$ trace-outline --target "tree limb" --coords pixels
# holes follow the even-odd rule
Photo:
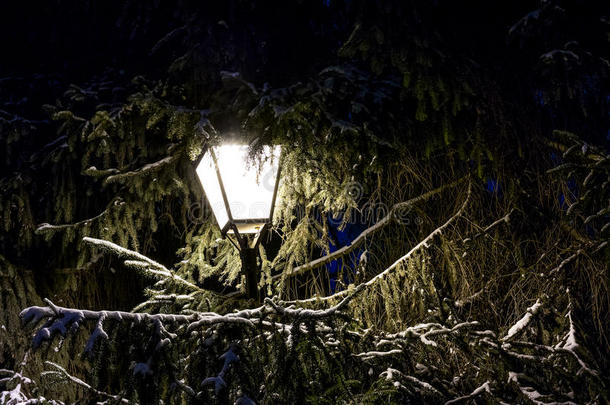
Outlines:
[[[292,277],[330,262],[346,255],[355,249],[369,236],[383,228],[395,219],[396,211],[409,207],[415,204],[428,199],[435,195],[440,193],[448,188],[458,185],[464,181],[467,177],[464,177],[448,184],[443,185],[410,200],[395,204],[390,210],[388,214],[376,223],[362,232],[349,244],[329,254],[299,266],[295,267],[292,271],[278,274],[273,276],[272,279],[275,280],[285,277]]]

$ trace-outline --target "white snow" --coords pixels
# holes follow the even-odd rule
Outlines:
[[[540,9],[535,9],[537,10],[532,11],[522,18],[508,30],[509,35],[511,35],[518,29],[524,28],[525,27],[529,24],[531,20],[535,20],[539,19],[540,15]]]
[[[226,387],[226,383],[220,374],[219,376],[213,377],[209,377],[203,380],[202,385],[214,385],[214,389],[217,396],[223,388]]]
[[[220,359],[224,360],[223,368],[217,376],[213,377],[208,377],[202,381],[202,385],[214,385],[216,395],[218,395],[220,391],[226,387],[226,382],[224,381],[224,377],[229,370],[230,366],[234,363],[239,361],[239,356],[235,352],[235,346],[232,345],[224,354],[220,356]]]
[[[522,386],[519,382],[519,377],[525,377],[525,374],[512,372],[509,371],[508,383],[515,383],[523,395],[529,399],[533,404],[538,405],[576,405],[573,401],[560,402],[549,402],[545,399],[549,396],[542,394],[532,387],[526,386]]]
[[[533,316],[538,312],[542,305],[538,299],[535,304],[527,309],[527,313],[516,323],[510,328],[506,336],[501,340],[506,341],[510,339],[522,331],[530,322]]]
[[[247,396],[245,395],[242,396],[236,400],[235,405],[255,405],[255,402]]]
[[[471,394],[464,396],[452,399],[452,400],[445,402],[445,405],[453,404],[455,403],[459,403],[467,399],[470,399],[478,396],[484,393],[484,392],[491,393],[490,385],[490,381],[487,381],[474,390]]]
[[[564,61],[573,60],[579,61],[580,59],[578,55],[571,51],[557,49],[548,52],[540,56],[540,60],[548,63],[554,61],[558,57],[562,58]]]

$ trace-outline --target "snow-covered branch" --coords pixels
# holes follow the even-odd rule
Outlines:
[[[62,401],[51,400],[41,396],[33,397],[30,394],[36,390],[31,389],[36,386],[35,382],[31,379],[24,375],[24,368],[27,362],[29,351],[27,351],[20,365],[20,371],[16,371],[4,369],[0,369],[0,386],[4,386],[4,390],[0,390],[0,404],[7,405],[32,405],[36,404],[57,405],[64,405]]]
[[[282,315],[286,315],[299,318],[318,319],[331,316],[347,305],[360,291],[365,290],[366,284],[362,284],[352,289],[345,290],[349,295],[341,300],[338,304],[329,308],[321,310],[317,310],[301,308],[283,307],[276,304],[269,298],[265,299],[265,303],[271,307],[276,312]]]
[[[477,388],[471,393],[468,395],[459,397],[446,402],[445,405],[455,404],[460,403],[479,396],[485,393],[491,393],[490,385],[490,381],[486,381],[486,382]]]
[[[108,320],[121,321],[128,321],[138,323],[160,321],[166,323],[188,323],[198,319],[198,315],[153,314],[141,313],[134,313],[119,311],[96,311],[66,308],[57,306],[47,299],[45,300],[49,306],[46,307],[35,306],[24,309],[20,314],[21,319],[25,324],[31,322],[35,324],[42,319],[48,319],[48,322],[35,334],[33,342],[34,349],[39,346],[45,341],[51,340],[57,333],[64,337],[69,330],[76,331],[86,319],[96,321],[96,326],[87,344],[90,349],[98,338],[104,338],[107,336],[103,328],[103,323]]]
[[[385,377],[388,381],[394,381],[394,386],[398,388],[402,388],[407,389],[398,381],[398,377],[399,378],[410,383],[411,384],[416,386],[419,390],[423,389],[437,395],[442,396],[442,394],[435,388],[431,384],[409,375],[406,375],[398,370],[393,368],[387,368],[387,370],[381,373],[381,377]]]
[[[511,327],[507,333],[507,335],[502,338],[502,341],[508,341],[514,337],[522,331],[528,326],[532,319],[538,312],[542,306],[539,299],[538,299],[535,304],[528,308],[526,314],[516,323]]]
[[[411,257],[422,248],[427,248],[432,240],[437,236],[441,234],[458,218],[463,214],[471,195],[472,185],[469,183],[467,195],[462,204],[455,214],[451,217],[443,224],[434,230],[427,236],[412,248],[404,255],[398,259],[391,265],[380,273],[366,282],[362,284],[366,287],[373,285],[388,275],[404,262]],[[294,304],[309,303],[341,298],[348,294],[350,290],[344,290],[326,297],[315,297],[307,299],[285,302]]]
[[[93,217],[73,223],[67,224],[60,224],[56,225],[45,223],[39,224],[35,231],[36,234],[43,234],[49,232],[53,232],[69,228],[80,227],[78,226],[88,225],[95,221],[104,217],[111,211],[113,207],[121,203],[121,199],[117,197],[110,201],[107,205],[105,209],[99,214]]]
[[[508,383],[516,385],[519,390],[523,396],[525,398],[535,405],[547,405],[551,403],[558,405],[576,405],[576,403],[572,401],[562,401],[564,402],[553,401],[550,396],[541,393],[537,391],[534,387],[522,385],[519,379],[528,378],[525,374],[509,371]]]
[[[299,266],[295,267],[292,271],[283,273],[273,276],[274,281],[283,277],[288,277],[295,276],[324,265],[348,254],[355,249],[370,236],[392,222],[396,218],[396,214],[399,210],[403,210],[428,199],[440,193],[449,188],[457,186],[466,180],[466,176],[453,182],[444,185],[420,195],[407,201],[398,203],[391,207],[388,214],[376,223],[363,231],[349,244],[329,254]]]
[[[43,319],[48,319],[44,326],[35,334],[33,341],[33,348],[39,347],[43,342],[51,340],[56,335],[66,336],[68,331],[76,331],[84,321],[96,321],[96,326],[90,336],[86,346],[86,352],[90,352],[99,338],[106,339],[109,337],[103,328],[104,322],[110,321],[142,323],[149,323],[155,326],[159,335],[164,329],[164,324],[172,324],[187,325],[188,332],[204,327],[219,324],[238,324],[251,327],[264,316],[270,314],[276,314],[293,318],[299,321],[320,319],[333,316],[346,306],[350,301],[364,286],[360,286],[335,306],[321,310],[315,310],[299,308],[284,307],[267,298],[264,305],[257,308],[243,310],[223,315],[212,312],[194,312],[188,315],[178,314],[157,314],[117,311],[97,311],[59,307],[46,298],[47,307],[34,306],[25,309],[19,314],[23,322],[36,324]]]
[[[161,276],[191,290],[198,291],[203,291],[200,287],[186,280],[175,274],[159,263],[137,252],[125,248],[106,240],[99,239],[88,237],[84,237],[83,242],[110,252],[123,259],[126,266],[140,270],[157,276]]]
[[[217,396],[226,386],[225,377],[232,365],[239,362],[239,356],[237,353],[237,348],[235,345],[231,345],[231,346],[224,354],[220,356],[220,359],[223,360],[223,366],[221,370],[217,376],[213,377],[207,377],[202,381],[201,385],[213,385]]]
[[[454,334],[464,329],[468,330],[478,326],[480,324],[476,321],[459,323],[452,327],[446,327],[437,323],[425,323],[416,325],[408,328],[403,331],[393,334],[381,335],[379,342],[377,344],[378,347],[396,340],[414,339],[419,340],[424,344],[436,347],[437,343],[430,339],[434,336],[438,336]]]
[[[22,375],[21,373],[5,369],[0,369],[0,383],[8,387],[13,386],[4,391],[0,391],[0,403],[10,405],[16,405],[25,403],[28,401],[28,397],[24,391],[23,393],[23,388],[27,385],[32,384],[31,379]]]
[[[153,163],[147,164],[136,170],[115,174],[108,176],[105,180],[106,183],[112,183],[116,182],[132,177],[148,174],[157,171],[170,164],[177,160],[178,156],[177,154],[166,157],[158,161]]]

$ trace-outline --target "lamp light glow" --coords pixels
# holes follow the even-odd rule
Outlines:
[[[198,165],[196,171],[216,220],[223,233],[232,233],[236,228],[239,233],[255,233],[261,230],[263,226],[271,221],[274,207],[278,183],[279,159],[281,151],[281,146],[264,146],[262,150],[263,156],[261,165],[248,160],[248,145],[226,144],[208,149]]]

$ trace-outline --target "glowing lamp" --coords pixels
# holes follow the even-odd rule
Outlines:
[[[246,287],[249,297],[256,298],[258,294],[256,279],[258,267],[258,256],[256,250],[261,236],[272,219],[279,180],[279,162],[281,146],[263,146],[261,164],[249,160],[249,146],[237,144],[225,144],[208,149],[196,167],[196,172],[201,183],[205,194],[223,236],[229,234],[235,238],[236,242],[230,237],[231,242],[239,249],[242,260],[242,267],[246,273]]]
[[[197,166],[196,171],[216,220],[223,234],[236,232],[242,234],[257,233],[267,224],[271,222],[278,184],[280,146],[264,146],[262,164],[258,165],[248,160],[248,145],[243,145],[230,144],[209,148]]]

